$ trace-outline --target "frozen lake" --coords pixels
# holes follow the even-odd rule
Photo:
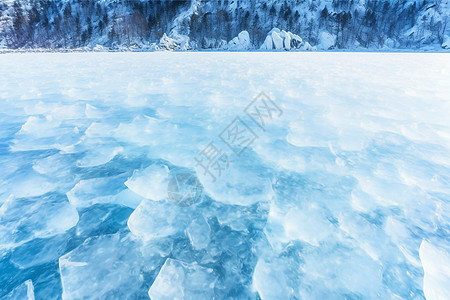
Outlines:
[[[450,294],[450,54],[366,53],[154,53],[3,54],[0,61],[0,298],[23,299],[34,294],[37,299],[207,299],[310,299],[442,299]]]

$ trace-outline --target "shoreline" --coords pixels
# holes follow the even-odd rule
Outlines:
[[[322,50],[261,50],[257,49],[253,50],[235,50],[235,51],[215,49],[191,50],[165,50],[143,49],[106,49],[102,50],[88,49],[39,49],[34,48],[30,49],[0,49],[0,54],[23,53],[127,53],[125,52],[134,53],[171,52],[182,53],[205,53],[209,52],[226,53],[226,52],[233,53],[387,53],[443,53],[450,53],[450,49],[388,49],[390,50],[382,49],[344,49]]]

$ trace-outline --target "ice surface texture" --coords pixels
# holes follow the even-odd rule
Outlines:
[[[447,54],[282,53],[85,53],[81,54],[1,54],[0,58],[0,299],[235,299],[448,299],[450,252],[450,60]],[[238,116],[257,136],[239,156],[228,147],[220,135]],[[244,111],[261,90],[270,95],[282,112],[260,128]],[[214,179],[194,159],[212,142],[228,156],[229,167]],[[287,47],[290,36],[273,31],[272,46]]]

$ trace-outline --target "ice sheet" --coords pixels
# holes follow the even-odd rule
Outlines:
[[[189,294],[200,298],[235,299],[361,299],[410,299],[437,298],[448,293],[444,261],[448,258],[450,223],[450,84],[450,60],[448,54],[364,53],[177,53],[137,53],[5,54],[0,56],[0,250],[0,298],[31,278],[37,298],[62,298],[104,297],[162,297],[166,287],[174,298]],[[239,145],[231,140],[234,119],[246,125],[254,140],[238,139],[244,146],[242,152],[235,152]],[[252,102],[263,91],[277,106],[272,119],[261,101],[257,107],[265,116],[250,114]],[[213,177],[198,162],[220,157],[227,168]],[[328,36],[321,42],[326,47]]]

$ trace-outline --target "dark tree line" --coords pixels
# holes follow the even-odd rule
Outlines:
[[[436,9],[441,1],[423,0],[414,1],[398,0],[367,0],[361,8],[361,0],[294,0],[274,1],[252,0],[203,0],[195,13],[178,25],[180,32],[187,35],[200,47],[215,47],[205,40],[228,41],[243,30],[247,30],[255,46],[259,46],[263,41],[268,31],[275,27],[296,33],[314,45],[318,42],[320,32],[325,31],[336,35],[336,48],[351,47],[356,43],[366,47],[383,45],[388,38],[405,47],[412,47],[421,43],[441,43],[447,26],[446,19],[440,20],[425,16],[419,19],[420,13],[430,9]],[[9,48],[33,47],[56,48],[71,48],[99,44],[109,47],[117,45],[139,45],[158,41],[163,34],[171,31],[174,19],[182,12],[188,10],[192,1],[170,0],[124,1],[70,0],[66,2],[58,0],[15,0],[12,4],[0,2],[0,27],[3,40]],[[419,23],[415,33],[405,37],[405,31]],[[419,36],[426,31],[432,32],[425,41]]]
[[[0,14],[9,13],[10,22],[3,21],[5,39],[8,46],[12,48],[28,47],[63,48],[83,47],[94,40],[106,46],[119,45],[129,45],[145,41],[153,41],[159,39],[169,28],[170,23],[177,14],[190,5],[185,1],[174,0],[124,1],[106,3],[101,1],[87,0],[71,0],[66,3],[59,0],[16,0],[11,7],[0,3]]]

